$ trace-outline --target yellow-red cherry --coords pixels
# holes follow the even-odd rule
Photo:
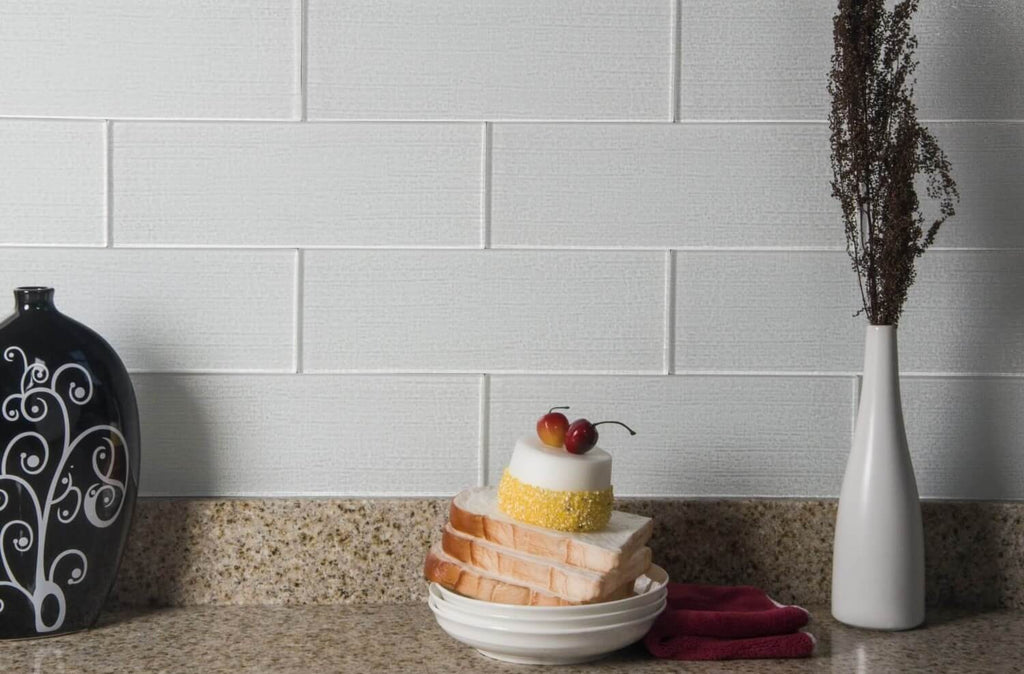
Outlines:
[[[537,434],[543,443],[551,447],[562,448],[569,424],[567,417],[565,415],[554,411],[561,409],[570,409],[570,407],[553,407],[549,409],[548,413],[541,417],[538,421],[536,426]]]
[[[631,436],[637,433],[620,421],[605,421],[592,423],[585,419],[578,419],[570,424],[564,438],[565,447],[568,452],[575,454],[584,454],[596,446],[599,436],[595,426],[608,423],[616,424],[625,427]]]

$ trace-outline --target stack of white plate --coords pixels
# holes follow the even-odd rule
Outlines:
[[[428,603],[442,629],[455,639],[475,648],[485,656],[509,662],[528,664],[571,664],[592,660],[636,642],[643,637],[666,606],[668,575],[659,567],[653,564],[646,574],[636,580],[633,596],[620,600],[593,604],[558,607],[542,607],[501,604],[468,598],[446,589],[435,583],[430,584]]]

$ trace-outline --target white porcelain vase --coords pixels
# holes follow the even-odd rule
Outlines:
[[[887,630],[911,629],[925,621],[924,542],[919,498],[905,432],[900,394],[896,328],[889,326],[868,326],[866,335],[863,379],[853,442],[840,495],[833,550],[832,615],[841,622],[858,627]]]

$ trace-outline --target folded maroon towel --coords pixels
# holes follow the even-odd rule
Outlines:
[[[708,637],[669,635],[663,640],[654,634],[653,628],[644,641],[649,652],[656,657],[680,660],[720,660],[743,659],[797,658],[810,656],[814,649],[814,638],[807,632],[797,632],[789,634],[740,639],[724,639]]]
[[[801,607],[780,605],[758,588],[749,586],[723,586],[671,583],[668,587],[668,605],[660,621],[673,632],[679,634],[725,638],[745,638],[792,633],[808,623],[809,613]]]
[[[747,586],[723,586],[671,583],[668,588],[667,607],[645,638],[647,649],[657,657],[687,660],[708,660],[754,658],[788,658],[809,656],[815,648],[812,635],[796,631],[808,623],[809,613],[799,606],[784,606],[774,601],[758,588]]]

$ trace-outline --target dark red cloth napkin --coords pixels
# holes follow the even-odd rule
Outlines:
[[[685,660],[709,660],[808,657],[814,650],[814,639],[809,633],[797,631],[809,621],[809,613],[801,607],[780,605],[758,588],[749,586],[722,586],[669,583],[667,606],[645,638],[645,646],[655,657]]]

